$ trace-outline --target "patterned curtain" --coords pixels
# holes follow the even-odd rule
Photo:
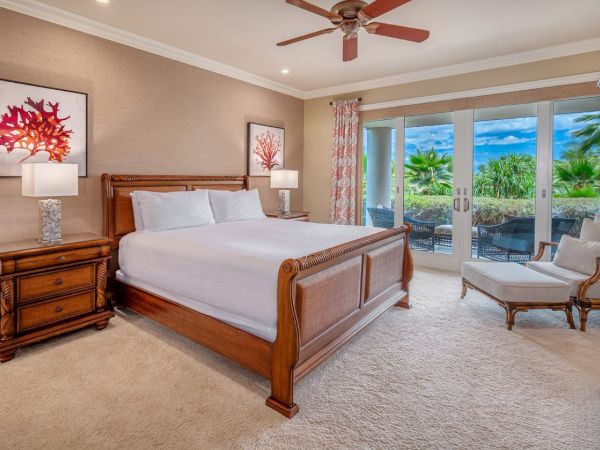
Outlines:
[[[337,224],[355,224],[356,174],[359,116],[359,102],[356,98],[352,100],[341,100],[333,102],[334,116],[334,130],[332,152],[330,208],[330,223]]]

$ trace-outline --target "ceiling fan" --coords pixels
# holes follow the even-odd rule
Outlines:
[[[429,38],[429,31],[425,30],[377,22],[369,22],[369,21],[410,1],[411,0],[375,0],[371,3],[358,0],[345,0],[334,5],[329,11],[303,0],[286,0],[287,3],[327,18],[335,27],[325,29],[277,43],[277,46],[284,46],[321,35],[328,34],[338,29],[344,33],[343,40],[343,61],[350,61],[356,59],[358,55],[358,31],[362,26],[368,33],[416,42],[421,42]]]

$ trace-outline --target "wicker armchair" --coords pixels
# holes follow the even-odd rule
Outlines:
[[[580,328],[582,332],[586,332],[586,328],[588,313],[592,310],[600,310],[600,256],[596,260],[596,267],[595,271],[591,276],[556,266],[551,262],[546,262],[542,261],[546,248],[549,247],[554,251],[558,246],[559,242],[542,242],[539,243],[539,248],[538,252],[532,260],[528,262],[527,267],[547,275],[555,277],[568,283],[570,287],[570,297],[572,302],[579,311],[580,319]]]
[[[478,257],[497,261],[525,263],[531,259],[535,252],[534,248],[535,242],[535,217],[517,217],[496,225],[478,225]],[[572,218],[552,217],[552,241],[558,241],[563,234],[568,234],[576,221]]]
[[[403,222],[411,224],[410,244],[411,248],[419,249],[432,252],[434,251],[434,238],[435,222],[421,221],[404,216]],[[375,208],[369,207],[367,210],[372,219],[374,226],[385,228],[394,228],[394,210],[387,208]]]

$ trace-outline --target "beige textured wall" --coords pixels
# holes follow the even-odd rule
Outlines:
[[[303,101],[262,88],[6,10],[0,8],[0,40],[3,46],[0,61],[0,78],[88,93],[88,178],[80,178],[79,197],[63,197],[63,232],[101,232],[102,212],[99,175],[104,172],[115,173],[222,175],[246,174],[246,124],[250,121],[285,127],[285,168],[303,170]],[[0,178],[0,242],[31,238],[36,235],[37,217],[37,200],[20,196],[20,178]],[[250,179],[250,187],[259,187],[264,209],[277,208],[277,192],[268,187],[269,177]],[[299,209],[302,204],[302,186],[292,192],[292,207]]]
[[[351,98],[362,97],[362,104],[366,104],[482,88],[600,71],[600,51],[578,55],[507,67],[436,79],[410,83],[358,92],[350,93],[334,97],[323,97],[306,101],[304,112],[304,143],[304,209],[311,212],[311,220],[322,222],[328,222],[330,176],[330,151],[332,136],[332,111],[328,103],[335,98]]]

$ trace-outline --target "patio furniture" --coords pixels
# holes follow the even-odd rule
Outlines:
[[[427,251],[434,252],[434,236],[435,222],[420,221],[406,216],[403,219],[405,223],[410,223],[412,227],[410,237],[410,247]],[[372,219],[374,226],[385,228],[394,228],[394,210],[382,207],[375,208],[369,207],[367,209]]]
[[[447,247],[452,247],[452,238],[453,228],[452,224],[437,225],[434,230],[435,244],[436,245]],[[477,227],[472,227],[471,238],[472,246],[473,250],[477,248],[478,232]]]
[[[564,311],[570,328],[575,329],[572,313],[573,303],[569,296],[569,285],[565,282],[514,263],[464,262],[462,273],[462,289],[461,298],[465,297],[468,288],[479,291],[498,303],[506,312],[506,323],[508,330],[512,330],[516,313],[525,312],[531,309],[547,309]]]
[[[478,243],[477,247],[478,253],[478,258],[484,258],[504,262],[517,262],[523,264],[530,260],[534,256],[535,234],[535,217],[518,217],[506,221],[500,224],[492,225],[478,225]],[[575,219],[562,217],[552,217],[552,240],[559,240],[563,234],[568,234],[575,223]]]

